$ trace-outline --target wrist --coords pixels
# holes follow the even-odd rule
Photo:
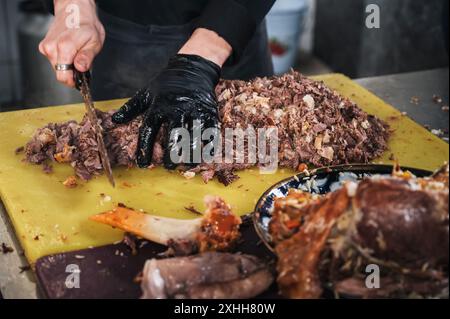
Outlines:
[[[175,82],[179,82],[179,89],[202,90],[213,90],[217,85],[220,79],[221,71],[221,67],[216,63],[199,55],[179,53],[170,59],[167,67],[165,72],[161,73],[161,83],[171,83],[170,86],[173,86]],[[179,81],[173,81],[174,78],[179,78]],[[164,78],[169,75],[170,80]]]
[[[97,12],[95,11],[96,7],[95,0],[54,0],[54,12],[55,16],[66,13],[66,10],[69,5],[74,5],[78,6],[81,20],[84,17],[92,16],[92,12],[93,13]]]
[[[181,54],[193,55],[197,55],[214,63],[222,67],[225,62],[232,53],[232,47],[222,38],[216,33],[212,31],[202,28],[198,28],[200,29],[196,29],[190,38],[180,50],[178,53]]]

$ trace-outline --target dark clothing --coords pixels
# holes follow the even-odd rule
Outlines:
[[[241,79],[246,80],[259,76],[273,76],[273,67],[268,44],[267,33],[264,17],[276,0],[97,0],[98,15],[107,32],[103,49],[95,59],[92,70],[92,93],[95,100],[131,97],[140,89],[148,86],[150,81],[166,66],[170,58],[178,52],[197,27],[204,27],[219,33],[233,48],[233,55],[222,68],[222,77],[228,79]],[[53,0],[45,0],[51,12],[53,8]]]
[[[138,90],[147,86],[152,79],[166,66],[170,58],[175,55],[188,39],[196,26],[195,22],[179,25],[145,25],[137,24],[130,21],[118,18],[99,10],[98,15],[106,31],[106,38],[103,49],[94,61],[92,73],[92,94],[96,100],[131,97]],[[238,63],[233,65],[225,65],[222,71],[222,77],[228,79],[249,79],[259,76],[273,76],[273,67],[269,49],[265,22],[263,21],[259,26],[249,42]]]
[[[166,26],[183,25],[194,22],[194,28],[202,27],[216,32],[228,42],[233,47],[233,52],[232,61],[237,61],[242,55],[247,45],[257,28],[261,23],[276,0],[96,0],[97,4],[103,11],[119,18],[133,22],[142,25],[151,25]],[[52,6],[53,0],[46,0],[49,6]]]

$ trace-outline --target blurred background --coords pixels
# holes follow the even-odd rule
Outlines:
[[[277,73],[284,73],[292,67],[308,75],[339,72],[353,78],[358,78],[431,69],[448,66],[448,0],[278,0],[267,18],[273,62]],[[73,90],[65,88],[56,82],[53,72],[46,59],[39,54],[37,47],[49,27],[52,17],[44,11],[39,0],[0,0],[0,111],[42,106],[80,102],[79,94]],[[381,28],[369,29],[366,25],[366,7],[372,3],[380,7]]]

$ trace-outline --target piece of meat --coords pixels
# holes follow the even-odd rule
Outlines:
[[[216,196],[206,196],[204,200],[207,208],[203,218],[200,230],[197,234],[196,238],[200,252],[213,251],[229,251],[236,243],[240,236],[239,228],[242,222],[240,217],[236,216],[232,211],[230,206],[222,199]]]
[[[439,281],[431,280],[426,281],[422,280],[414,280],[414,278],[405,278],[401,281],[386,277],[382,277],[380,280],[380,288],[376,289],[367,289],[365,279],[364,277],[360,278],[350,277],[335,283],[334,287],[335,293],[341,296],[362,298],[367,299],[378,299],[385,298],[388,296],[395,296],[399,290],[404,291],[409,291],[415,293],[410,297],[415,298],[419,296],[425,296],[430,295],[436,298],[443,298],[448,299],[448,279],[438,280]]]
[[[130,249],[133,256],[137,255],[138,253],[138,249],[137,244],[138,238],[132,234],[128,233],[125,233],[123,239],[123,243]]]
[[[232,143],[224,138],[226,128],[245,130],[252,127],[255,131],[261,128],[278,128],[278,166],[297,169],[300,163],[316,166],[322,166],[352,163],[366,163],[381,155],[387,148],[387,143],[390,133],[388,125],[379,119],[364,112],[354,103],[328,88],[321,82],[313,81],[296,72],[292,72],[279,77],[265,78],[257,78],[250,82],[238,81],[221,81],[216,89],[223,142]],[[94,132],[89,120],[85,117],[79,124],[73,121],[59,124],[50,124],[38,130],[26,147],[26,159],[31,163],[40,164],[45,160],[65,162],[71,162],[78,177],[86,180],[103,173]],[[107,112],[96,111],[104,131],[104,139],[112,165],[131,167],[135,165],[135,161],[139,128],[142,121],[142,115],[124,125],[115,125],[111,119],[113,111]],[[248,159],[249,152],[248,137],[243,136],[244,149],[239,153],[234,142],[228,154],[223,153],[213,164],[202,163],[194,169],[187,167],[179,167],[189,173],[199,173],[206,183],[216,176],[221,183],[228,185],[239,178],[234,172],[255,166],[265,166],[262,160],[266,154],[256,157],[256,163]],[[157,136],[153,152],[153,165],[161,165],[164,151],[162,141],[165,131],[163,126]],[[233,159],[233,163],[226,162],[225,157]],[[255,150],[259,154],[258,145]],[[238,161],[241,157],[244,161]]]
[[[69,163],[73,161],[73,153],[75,149],[75,147],[74,146],[70,146],[66,144],[63,146],[63,150],[60,152],[55,154],[54,157],[55,160],[60,163]]]
[[[146,262],[143,272],[143,279],[141,285],[144,299],[165,299],[169,298],[184,299],[243,299],[255,297],[265,291],[271,284],[273,280],[272,274],[264,263],[256,257],[240,254],[218,253],[205,253],[195,256],[171,258],[159,260],[153,259]]]
[[[301,299],[319,298],[322,293],[322,284],[319,276],[318,267],[320,261],[321,253],[326,246],[328,237],[337,220],[346,210],[349,204],[350,200],[345,189],[334,193],[315,204],[315,209],[309,217],[307,222],[300,228],[298,232],[291,237],[277,244],[275,249],[278,257],[277,269],[278,273],[278,280],[279,287],[283,295],[290,298]]]
[[[192,254],[198,253],[199,249],[197,240],[184,239],[180,239],[174,240],[175,239],[170,239],[167,243],[168,250],[163,255],[170,256],[174,256],[176,257],[194,255]]]
[[[292,298],[317,298],[321,296],[324,287],[330,288],[337,294],[367,298],[384,297],[448,297],[449,227],[449,208],[448,167],[441,170],[431,178],[416,178],[409,172],[395,171],[392,177],[375,176],[367,178],[356,184],[352,182],[340,189],[323,197],[315,199],[297,192],[292,192],[285,198],[275,200],[274,216],[269,229],[276,245],[275,249],[278,256],[278,282],[283,295]],[[376,264],[380,269],[382,287],[375,292],[365,286],[366,268],[370,264]],[[289,225],[295,226],[292,230]]]
[[[22,153],[23,151],[24,153],[25,147],[23,146],[21,146],[15,149],[15,154],[17,155]]]
[[[52,165],[51,165],[46,162],[45,161],[42,165],[42,170],[45,171],[43,172],[47,174],[51,174],[53,173],[53,169]]]
[[[446,200],[427,191],[420,191],[412,188],[407,180],[387,179],[380,180],[366,179],[360,183],[355,197],[353,201],[353,209],[358,210],[361,217],[354,240],[361,246],[373,251],[374,257],[395,262],[409,268],[421,268],[426,262],[430,268],[449,263],[449,254],[448,193]]]
[[[77,180],[75,176],[69,176],[63,183],[63,185],[67,188],[75,188],[79,185],[78,184]]]
[[[274,243],[278,243],[290,237],[299,230],[300,227],[305,224],[306,221],[312,212],[316,210],[316,206],[321,204],[321,201],[317,200],[321,197],[306,192],[290,190],[287,197],[281,198],[276,198],[274,202],[274,209],[269,226],[269,230],[272,235],[272,239]]]

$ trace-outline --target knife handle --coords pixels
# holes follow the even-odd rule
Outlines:
[[[84,72],[79,72],[78,70],[74,69],[73,71],[73,75],[76,89],[80,91],[81,91],[81,87],[83,83],[83,77],[85,76],[87,83],[88,87],[90,85],[90,81],[91,75],[90,71]]]

